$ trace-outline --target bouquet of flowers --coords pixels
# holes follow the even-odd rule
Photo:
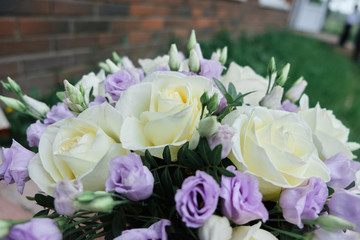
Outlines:
[[[14,140],[10,148],[2,148],[2,163],[0,167],[0,177],[8,184],[16,183],[18,191],[22,194],[26,182],[31,179],[42,189],[40,193],[28,198],[44,208],[31,219],[19,221],[0,219],[0,239],[118,239],[199,239],[203,240],[280,239],[360,239],[360,163],[354,160],[353,150],[359,149],[359,144],[348,142],[349,131],[331,112],[319,106],[309,107],[307,95],[303,94],[307,83],[302,77],[284,94],[283,86],[289,76],[289,63],[277,71],[274,58],[270,60],[267,77],[258,76],[251,68],[231,63],[227,69],[223,66],[227,60],[227,46],[214,52],[210,59],[204,58],[193,31],[187,46],[189,52],[187,60],[172,44],[168,54],[151,59],[140,59],[138,68],[126,57],[113,53],[113,58],[100,63],[101,71],[97,74],[90,72],[74,85],[64,80],[65,91],[56,93],[61,102],[51,107],[22,93],[20,86],[10,78],[1,84],[8,90],[16,94],[18,99],[1,96],[0,98],[8,107],[33,116],[36,121],[27,130],[28,143],[36,153],[25,148]]]

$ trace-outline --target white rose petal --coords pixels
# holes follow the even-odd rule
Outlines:
[[[199,228],[198,233],[200,240],[229,240],[231,239],[232,231],[229,221],[226,217],[221,217],[216,215],[212,215],[210,219],[207,220],[201,228]]]
[[[262,222],[258,222],[258,223],[252,226],[240,226],[233,229],[232,237],[231,240],[277,240],[277,238],[269,232],[262,229],[260,229],[261,223]]]

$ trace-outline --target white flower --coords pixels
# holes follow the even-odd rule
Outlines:
[[[232,231],[229,221],[226,217],[221,217],[216,215],[212,215],[210,219],[207,220],[201,228],[199,228],[198,233],[200,240],[229,240],[231,239]]]
[[[40,113],[44,115],[48,112],[50,111],[50,109],[48,105],[42,102],[30,97],[26,95],[24,95],[24,100],[33,108]],[[31,112],[31,109],[30,110]]]
[[[106,103],[94,106],[87,109],[76,118],[66,118],[48,126],[40,139],[39,148],[39,152],[31,159],[28,167],[30,178],[38,185],[40,189],[48,194],[52,194],[56,183],[67,178],[72,180],[78,177],[82,183],[85,191],[89,190],[91,191],[104,190],[106,181],[108,174],[108,164],[112,157],[127,154],[126,150],[122,148],[119,137],[122,120],[121,113]]]
[[[154,59],[139,59],[138,61],[140,65],[143,69],[146,74],[152,73],[152,72],[156,71],[156,69],[163,67],[168,67],[169,57],[168,55],[162,55],[164,56],[159,56]]]
[[[222,83],[227,87],[231,81],[235,86],[237,91],[243,94],[249,92],[256,91],[244,97],[244,104],[249,104],[253,106],[259,105],[260,100],[265,96],[269,81],[254,72],[251,68],[247,66],[243,67],[236,64],[236,63],[232,62],[229,67],[227,73],[223,76],[221,78]]]
[[[341,121],[340,121],[334,116],[332,111],[323,108],[322,109],[318,103],[315,108],[305,109],[298,112],[299,116],[306,122],[308,123],[312,130],[313,134],[314,142],[322,159],[325,160],[335,155],[340,152],[342,152],[348,156],[351,159],[355,158],[351,151],[347,145],[348,138],[349,134],[349,129],[344,126]]]
[[[283,94],[283,88],[279,86],[275,86],[266,96],[264,96],[260,102],[260,105],[268,108],[277,110],[281,108],[281,101]]]
[[[239,170],[247,172],[257,177],[260,184],[260,190],[265,200],[276,200],[279,196],[281,188],[289,188],[298,186],[311,177],[318,177],[322,179],[326,182],[330,180],[329,171],[325,164],[320,160],[317,150],[312,140],[312,133],[310,128],[297,114],[279,110],[271,110],[261,107],[240,107],[225,117],[222,123],[232,126],[235,130],[235,134],[233,138],[234,143],[229,157]]]
[[[92,89],[94,89],[92,93],[94,97],[101,96],[105,96],[104,81],[106,79],[104,70],[100,70],[98,74],[96,74],[93,72],[88,73],[87,75],[83,75],[81,79],[76,83],[75,87],[79,88],[81,83],[85,91],[85,99],[88,104],[89,100],[89,94],[91,90]]]
[[[180,148],[185,142],[190,140],[199,124],[201,109],[200,97],[206,91],[211,95],[216,91],[209,79],[198,76],[186,76],[177,72],[156,72],[150,75],[142,82],[127,89],[117,103],[116,107],[124,116],[124,122],[121,131],[121,141],[125,149],[143,152],[147,149],[156,156],[161,157],[163,148],[168,145],[173,149],[171,152],[176,155],[176,149]]]
[[[233,229],[232,237],[231,240],[277,240],[277,238],[269,232],[260,228],[262,222],[258,222],[258,223],[252,226],[240,226]]]

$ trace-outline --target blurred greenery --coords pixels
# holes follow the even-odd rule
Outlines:
[[[346,22],[346,15],[342,13],[338,12],[329,12],[328,17],[327,17],[323,28],[323,32],[333,34],[339,36],[342,34],[345,22]],[[357,30],[359,26],[356,26],[356,25],[351,28],[351,32],[349,38],[350,41],[354,41],[355,39]]]
[[[275,57],[278,70],[287,63],[291,64],[289,78],[285,86],[287,90],[299,77],[303,76],[309,83],[305,92],[309,95],[310,101],[310,106],[314,106],[318,101],[322,107],[332,110],[338,119],[339,119],[351,130],[350,135],[350,140],[360,142],[360,107],[360,70],[357,65],[333,47],[322,41],[288,31],[271,31],[255,36],[248,36],[244,33],[238,40],[232,40],[228,32],[224,31],[219,33],[210,41],[202,43],[202,49],[205,57],[209,57],[218,47],[229,46],[229,54],[228,63],[234,61],[241,65],[249,65],[259,74],[265,76],[268,63],[271,57]]]

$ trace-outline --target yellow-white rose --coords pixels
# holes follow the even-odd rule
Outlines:
[[[314,142],[322,159],[325,160],[335,155],[340,152],[342,152],[347,155],[352,160],[354,156],[351,151],[352,150],[356,150],[358,144],[352,144],[355,146],[354,149],[350,149],[348,143],[349,129],[344,126],[341,121],[340,121],[334,116],[332,111],[323,108],[322,109],[318,103],[315,107],[316,108],[304,109],[298,112],[301,118],[311,127],[313,134]]]
[[[230,82],[233,83],[237,91],[245,94],[245,93],[254,91],[254,92],[244,97],[244,103],[253,106],[258,106],[261,99],[265,96],[269,81],[256,73],[255,73],[253,69],[247,66],[243,67],[233,62],[229,66],[227,73],[223,76],[221,78],[222,83],[227,87]]]
[[[124,148],[143,152],[147,149],[155,156],[161,157],[163,149],[168,144],[172,150],[173,158],[178,148],[191,138],[198,126],[201,112],[201,107],[200,97],[206,90],[210,96],[215,92],[212,82],[208,79],[200,76],[186,76],[177,72],[165,71],[167,72],[156,72],[150,75],[141,83],[132,86],[126,90],[117,103],[116,108],[124,115],[124,121],[121,130],[120,138]]]
[[[240,226],[233,229],[232,237],[231,240],[277,240],[277,238],[269,232],[260,228],[262,222],[258,222],[258,223],[252,226]]]
[[[120,143],[120,131],[122,120],[121,114],[107,103],[91,107],[79,114],[77,118],[67,118],[48,126],[40,139],[39,148],[39,152],[31,159],[28,167],[30,178],[38,185],[40,189],[48,194],[52,194],[54,186],[57,182],[67,178],[71,180],[79,178],[84,186],[84,190],[96,191],[105,189],[105,184],[108,174],[108,166],[109,162],[113,157],[126,154],[127,152]]]
[[[289,188],[301,185],[306,180],[311,177],[318,177],[322,179],[326,182],[330,180],[328,169],[320,159],[316,148],[313,142],[311,128],[295,113],[291,113],[284,111],[267,109],[263,107],[241,107],[236,110],[225,117],[223,123],[230,125],[236,130],[233,139],[234,144],[229,157],[239,170],[255,175],[259,179],[261,191],[265,200],[276,200],[279,196],[281,188]]]

